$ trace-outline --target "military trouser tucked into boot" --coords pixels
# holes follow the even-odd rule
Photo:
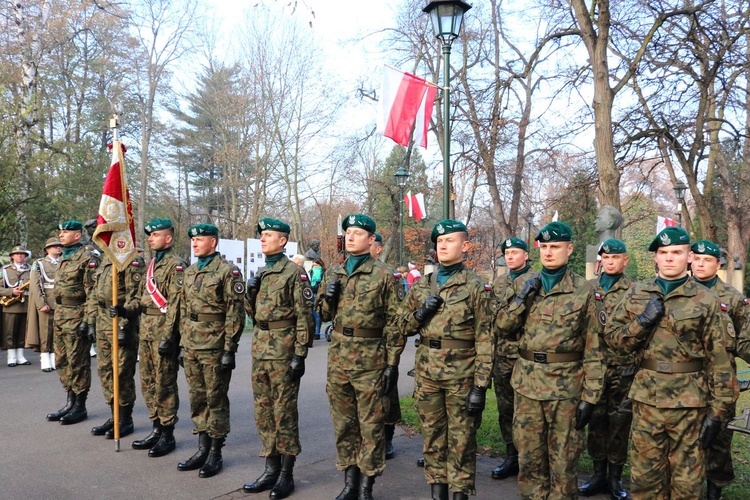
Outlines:
[[[179,398],[177,379],[179,366],[177,360],[177,352],[163,356],[159,354],[158,349],[159,341],[145,340],[141,339],[139,343],[139,368],[142,395],[149,413],[149,419],[159,423],[164,426],[175,426],[178,420]],[[148,326],[148,316],[144,321],[142,317],[141,330]]]
[[[175,450],[176,446],[174,435],[174,425],[162,426],[162,431],[158,441],[150,449],[147,456],[154,458],[160,457],[168,454]]]
[[[89,352],[91,347],[87,334],[82,334],[78,329],[81,323],[81,318],[83,314],[81,305],[80,316],[70,319],[67,315],[72,314],[68,310],[73,308],[58,306],[55,316],[53,341],[55,348],[55,361],[58,375],[63,386],[66,390],[71,389],[77,394],[89,391],[91,384],[91,361]]]
[[[76,394],[75,403],[72,410],[59,419],[62,425],[67,425],[79,423],[87,418],[86,400],[87,400],[88,391],[78,394]]]
[[[602,493],[607,492],[608,488],[607,461],[605,460],[598,460],[593,462],[594,468],[594,472],[590,480],[578,488],[579,495],[587,497]]]
[[[352,465],[345,470],[345,483],[344,487],[340,493],[334,500],[357,500],[359,493],[360,471],[359,467]]]
[[[103,436],[107,432],[113,429],[114,425],[114,412],[112,407],[110,404],[110,409],[111,415],[104,423],[98,426],[94,426],[91,430],[92,435],[99,436]]]
[[[155,445],[159,440],[162,433],[162,426],[158,420],[153,422],[153,427],[151,431],[144,439],[138,440],[133,441],[132,445],[133,449],[149,449]]]
[[[256,493],[268,490],[274,486],[280,474],[281,468],[281,456],[279,455],[266,457],[264,471],[253,483],[246,483],[243,487],[243,491],[250,493]]]
[[[66,391],[67,397],[66,403],[63,407],[58,410],[47,415],[46,419],[49,421],[59,421],[61,417],[62,417],[72,410],[76,399],[76,394],[70,389]]]
[[[211,439],[206,432],[199,432],[198,437],[199,446],[197,452],[187,460],[178,464],[177,468],[181,471],[189,471],[201,468],[205,463],[208,456],[211,443]]]
[[[134,424],[132,418],[133,404],[121,406],[119,408],[119,437],[123,437],[132,434],[134,431]],[[111,429],[105,432],[105,439],[114,439],[114,425]]]
[[[209,478],[219,473],[223,468],[223,462],[222,451],[225,441],[225,437],[219,438],[211,438],[210,450],[205,462],[199,472],[199,477],[204,478]]]
[[[284,455],[281,458],[281,471],[278,479],[272,489],[269,496],[272,499],[282,499],[288,497],[295,489],[293,474],[294,465],[296,461],[296,456]]]

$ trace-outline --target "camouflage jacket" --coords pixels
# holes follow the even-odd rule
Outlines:
[[[494,297],[490,285],[465,267],[453,274],[438,290],[435,283],[436,293],[443,299],[443,303],[435,314],[421,326],[413,314],[433,292],[432,280],[437,276],[434,272],[418,280],[409,291],[399,312],[400,329],[406,337],[420,333],[422,339],[416,353],[415,368],[418,374],[433,380],[455,380],[471,378],[474,385],[486,388],[490,384],[494,351],[494,338],[492,329]],[[439,340],[462,340],[474,342],[474,348],[430,348],[430,339]]]
[[[307,357],[308,344],[314,331],[314,321],[312,317],[312,303],[313,293],[305,270],[284,256],[270,269],[266,268],[261,275],[261,285],[253,304],[246,294],[245,307],[254,324],[253,331],[252,354],[253,359],[278,360],[290,359],[292,355]],[[262,324],[277,322],[291,319],[292,324],[274,328],[261,328]]]
[[[158,291],[167,299],[167,308],[166,313],[157,314],[147,314],[159,309],[147,289],[148,273],[150,262],[145,267],[138,294],[135,299],[143,314],[155,319],[155,321],[149,321],[148,329],[141,328],[140,336],[141,340],[150,341],[157,341],[173,339],[179,337],[180,315],[180,301],[185,269],[188,267],[185,261],[170,248],[165,253],[159,262],[154,262],[153,279]]]
[[[633,281],[624,274],[610,289],[607,293],[600,287],[598,278],[589,282],[595,287],[596,311],[598,320],[602,325],[606,325],[607,319],[624,296],[629,287],[633,285]],[[600,344],[602,349],[604,362],[609,366],[626,366],[635,364],[638,360],[638,350],[626,351],[617,351],[611,348],[604,340],[604,327],[600,331]]]
[[[533,276],[532,272],[528,271],[518,276],[512,282],[509,272],[497,278],[493,286],[493,292],[496,298],[496,315],[494,323],[495,344],[496,348],[495,353],[496,357],[501,356],[514,359],[518,358],[518,339],[523,335],[523,324],[512,321],[508,318],[508,309],[517,292],[522,289],[529,277]],[[514,329],[506,330],[511,327]]]
[[[540,363],[519,357],[512,374],[511,383],[515,390],[529,398],[542,401],[547,400],[581,399],[595,405],[600,398],[603,387],[604,368],[600,343],[600,333],[602,326],[596,316],[595,293],[592,285],[569,269],[560,281],[547,293],[541,288],[528,303],[511,303],[507,312],[509,327],[504,331],[512,331],[514,324],[523,326],[524,332],[518,344],[519,351],[546,353],[582,353],[583,359],[575,361]],[[526,273],[534,276],[540,273]]]
[[[733,393],[736,381],[725,346],[727,316],[722,314],[718,297],[710,290],[690,280],[664,297],[665,313],[655,328],[644,331],[635,318],[643,312],[652,294],[663,294],[654,280],[631,287],[609,318],[604,338],[613,350],[625,352],[642,349],[644,362],[650,360],[666,363],[703,361],[703,369],[687,373],[664,373],[641,367],[636,374],[629,395],[634,400],[660,408],[699,408],[709,406],[716,417],[723,418],[734,399]]]
[[[238,268],[217,254],[202,270],[198,270],[197,262],[188,267],[184,274],[184,282],[180,299],[181,347],[193,350],[201,350],[218,349],[235,353],[245,324],[245,313],[243,301],[245,289],[242,274]]]
[[[333,266],[326,271],[320,286],[315,306],[324,321],[333,321],[335,329],[328,349],[328,363],[344,370],[368,370],[383,369],[388,365],[398,366],[405,342],[398,329],[396,320],[399,304],[397,287],[401,284],[382,262],[369,258],[364,262],[349,276],[342,265]],[[335,330],[343,327],[379,330],[383,331],[382,338],[372,338],[348,337]],[[325,298],[325,290],[328,284],[340,280],[341,286],[336,309],[332,310]]]
[[[720,305],[721,310],[729,315],[731,322],[727,327],[727,335],[725,342],[727,350],[733,359],[737,349],[737,334],[742,331],[747,322],[750,309],[748,306],[748,300],[738,291],[733,287],[728,285],[718,277],[716,284],[711,290],[719,297]]]
[[[112,273],[114,267],[109,257],[105,255],[94,273],[94,285],[92,291],[87,297],[87,316],[97,318],[97,329],[111,332],[112,321],[107,310],[112,304]],[[126,308],[128,318],[118,318],[118,326],[124,328],[131,328],[137,325],[137,316],[139,312],[139,306],[137,300],[140,285],[145,272],[143,258],[138,255],[125,270],[117,273],[118,287],[117,292],[118,296],[117,303]]]
[[[71,307],[75,304],[82,305],[86,304],[87,295],[93,294],[94,278],[94,273],[99,265],[99,257],[81,245],[69,258],[60,258],[54,291],[56,306],[55,316],[59,315],[60,305]],[[82,320],[90,324],[96,322],[96,314],[89,315],[87,307],[82,307],[83,315]]]
[[[30,277],[30,268],[28,264],[24,264],[20,271],[12,263],[2,267],[2,277],[0,280],[0,296],[8,297],[12,297],[14,288],[28,282]],[[22,291],[22,300],[3,307],[3,312],[10,313],[26,313],[28,305],[29,287]]]

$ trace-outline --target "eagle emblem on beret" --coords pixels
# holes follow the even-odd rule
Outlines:
[[[609,245],[604,245],[602,248],[605,253],[610,253],[610,249]]]
[[[442,224],[438,224],[437,227],[437,231],[440,235],[441,234],[445,233],[445,229]]]
[[[660,235],[660,239],[663,245],[667,246],[671,244],[671,240],[668,234],[666,233],[664,233]]]
[[[193,236],[191,237],[197,236],[198,232],[197,228],[192,228],[190,231],[190,236]]]
[[[507,239],[505,244],[507,245],[505,246],[511,246],[512,244],[512,243],[511,239]]]
[[[546,241],[549,241],[550,239],[550,234],[548,230],[546,230],[542,232],[542,239]]]
[[[261,220],[259,223],[259,225],[261,229],[265,229],[266,225],[265,221]]]
[[[152,232],[152,227],[150,225],[146,225],[145,228],[146,231],[148,232]]]
[[[699,243],[697,246],[698,252],[702,253],[706,251],[706,248],[704,243]]]
[[[357,218],[353,215],[350,215],[349,218],[349,223],[350,225],[355,223],[356,219]]]

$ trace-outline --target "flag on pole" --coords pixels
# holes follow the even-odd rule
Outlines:
[[[427,135],[437,93],[437,87],[418,76],[386,66],[384,72],[381,90],[381,111],[378,121],[378,131],[395,142],[403,146],[408,146],[416,122],[416,133],[415,142],[424,148],[427,148]]]
[[[412,218],[417,221],[423,220],[427,217],[424,196],[421,192],[413,195],[409,190],[404,196],[404,201],[405,209],[407,212],[408,217]]]
[[[404,196],[404,200],[405,208],[408,217],[413,217],[412,195],[410,190]]]
[[[94,242],[110,259],[118,271],[122,271],[132,262],[136,255],[135,242],[135,233],[131,202],[125,173],[124,158],[125,146],[119,141],[114,141],[109,147],[112,151],[112,159],[110,168],[104,183],[97,221],[97,227],[92,237]]]
[[[673,227],[678,225],[678,222],[674,219],[657,216],[656,233],[657,234],[667,227]]]

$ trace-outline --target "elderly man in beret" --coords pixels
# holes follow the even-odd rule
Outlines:
[[[58,238],[52,237],[47,240],[44,247],[45,256],[35,261],[31,268],[29,292],[29,308],[26,332],[26,347],[40,351],[41,370],[48,373],[55,369],[53,338],[54,288],[59,259],[62,253],[62,246]]]
[[[568,261],[573,252],[572,231],[566,223],[554,221],[540,230],[535,239],[539,242],[542,270],[529,278],[508,307],[505,327],[499,333],[512,332],[514,326],[523,328],[518,347],[519,357],[514,366],[511,383],[515,390],[513,432],[514,441],[519,453],[519,489],[523,499],[551,498],[570,499],[577,497],[576,462],[583,448],[584,437],[583,432],[602,393],[603,381],[603,367],[600,340],[601,324],[596,316],[595,293],[593,286],[568,268]]]
[[[2,280],[0,284],[0,295],[7,301],[3,306],[2,324],[4,340],[3,344],[7,351],[7,362],[9,367],[14,367],[18,365],[31,365],[24,355],[25,337],[27,318],[29,286],[30,268],[26,261],[31,256],[31,252],[21,245],[14,247],[10,253],[11,263],[2,267]]]
[[[608,319],[605,338],[610,347],[626,354],[634,350],[639,350],[640,364],[628,396],[633,399],[630,454],[631,468],[631,496],[636,499],[698,498],[706,475],[704,451],[713,445],[735,400],[736,377],[727,350],[726,341],[731,325],[716,294],[688,277],[688,265],[693,259],[688,233],[682,227],[668,227],[661,231],[648,248],[654,253],[659,275],[654,280],[631,287]]]
[[[55,286],[54,342],[57,373],[67,394],[66,404],[58,410],[47,415],[48,421],[58,421],[64,425],[74,424],[87,419],[86,402],[91,383],[91,363],[90,359],[91,337],[95,335],[96,315],[88,311],[86,307],[87,297],[93,293],[94,274],[99,264],[99,258],[81,244],[83,224],[73,219],[60,224],[59,240],[64,248],[58,269]]]
[[[345,232],[345,247],[348,256],[342,265],[332,267],[325,273],[316,302],[316,307],[323,321],[332,321],[334,326],[328,353],[328,372],[326,390],[328,394],[336,439],[337,469],[345,471],[345,485],[336,500],[371,500],[374,480],[385,469],[385,453],[384,424],[387,402],[386,396],[398,382],[398,364],[405,344],[396,324],[399,303],[397,287],[398,281],[385,265],[371,257],[370,249],[375,239],[376,226],[374,220],[364,214],[350,214],[343,219],[342,228]]]
[[[299,432],[298,398],[301,379],[305,371],[305,360],[314,330],[314,321],[312,317],[313,294],[306,271],[283,254],[292,228],[287,223],[273,218],[262,218],[256,228],[260,236],[261,250],[265,257],[266,267],[249,280],[245,300],[245,307],[249,317],[253,320],[252,365],[251,380],[253,389],[255,422],[262,445],[259,455],[265,458],[265,471],[253,482],[244,485],[243,490],[249,493],[256,493],[270,489],[270,499],[287,498],[294,490],[293,470],[297,455],[301,452]]]

